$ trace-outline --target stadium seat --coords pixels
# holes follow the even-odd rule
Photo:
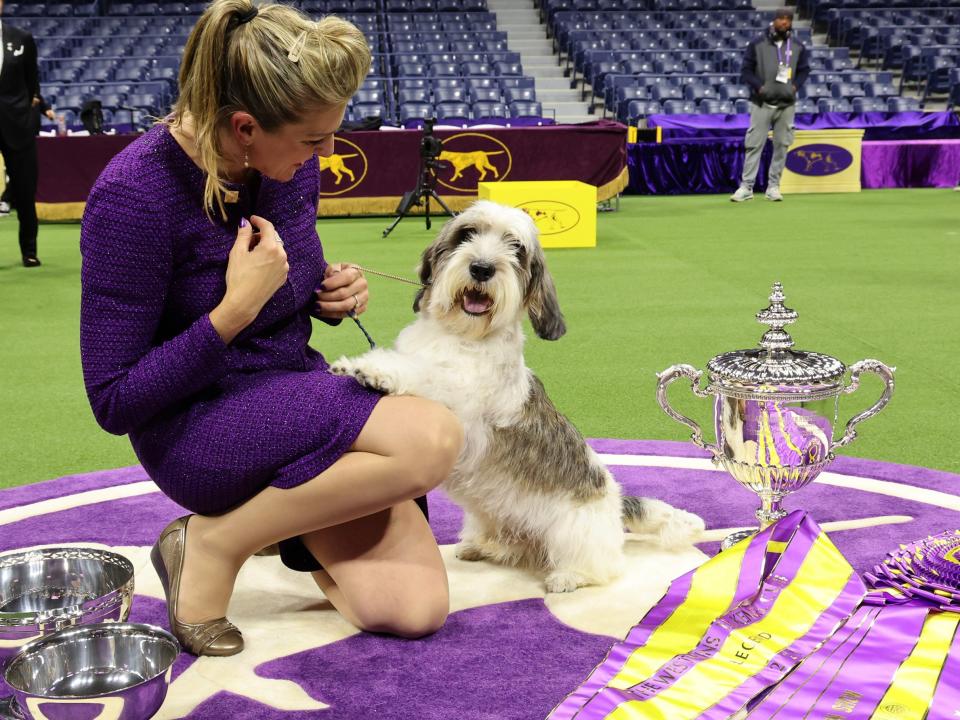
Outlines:
[[[663,112],[666,114],[697,114],[697,107],[696,102],[672,99],[674,100],[667,100],[662,103]]]
[[[469,87],[469,93],[470,97],[473,102],[499,102],[502,97],[501,93],[498,87]]]
[[[733,114],[734,108],[732,101],[727,101],[708,99],[703,99],[697,105],[697,112],[700,114]]]
[[[509,105],[510,116],[514,118],[529,117],[541,117],[543,116],[541,103],[534,101],[515,101]]]
[[[503,92],[504,99],[507,105],[517,101],[536,101],[536,92],[534,88],[506,88]]]
[[[435,88],[433,94],[435,104],[453,102],[462,103],[466,101],[467,93],[467,88],[462,86],[457,87]]]
[[[400,105],[398,116],[401,123],[406,123],[407,121],[426,118],[433,117],[434,113],[432,105],[428,103],[405,103]]]
[[[441,119],[470,119],[470,106],[463,102],[439,102],[435,106],[437,117]]]
[[[506,106],[502,103],[498,102],[493,102],[479,101],[472,104],[472,112],[473,118],[478,120],[489,118],[506,118],[510,116]]]
[[[898,96],[888,98],[887,101],[888,111],[893,112],[918,111],[920,110],[920,103],[918,99],[913,97],[903,97]]]
[[[412,103],[429,103],[432,90],[428,87],[412,88],[408,87],[399,90],[397,95],[398,101],[401,105]]]
[[[853,99],[852,104],[853,111],[858,113],[871,112],[887,112],[887,103],[885,98],[877,97],[859,97]]]
[[[661,113],[662,109],[660,103],[655,101],[641,100],[633,100],[628,102],[626,111],[627,119],[630,124],[635,124],[640,119],[648,117],[650,115]]]

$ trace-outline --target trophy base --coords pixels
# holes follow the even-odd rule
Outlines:
[[[727,550],[743,540],[752,536],[758,532],[758,529],[746,529],[744,530],[736,531],[723,539],[720,544],[721,552]]]

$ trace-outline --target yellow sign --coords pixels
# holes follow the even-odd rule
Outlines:
[[[579,181],[522,181],[518,182],[482,182],[477,185],[478,197],[521,209],[533,219],[539,230],[541,245],[546,248],[581,247],[596,247],[596,214],[597,192],[596,187]]]
[[[368,167],[367,158],[359,146],[352,142],[336,135],[334,139],[334,152],[327,156],[318,156],[321,173],[321,197],[329,197],[344,194],[357,186],[364,180]]]
[[[825,129],[827,130],[797,131],[794,142],[788,150],[780,187],[784,193],[816,193],[861,192],[861,147],[863,130],[843,129]]]

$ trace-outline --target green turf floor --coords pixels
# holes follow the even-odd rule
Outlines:
[[[549,250],[548,257],[568,324],[568,335],[553,344],[529,336],[527,358],[559,408],[589,437],[687,439],[685,429],[669,420],[655,403],[655,372],[682,361],[702,368],[715,353],[754,346],[763,332],[753,315],[766,305],[771,282],[780,280],[800,319],[791,329],[798,347],[832,354],[848,364],[872,356],[897,367],[897,391],[885,412],[860,426],[860,437],[841,453],[960,472],[958,360],[959,356],[960,194],[942,190],[884,190],[851,195],[793,196],[778,205],[759,199],[737,206],[722,196],[624,197],[618,212],[599,215],[597,249]],[[34,482],[67,474],[135,464],[127,439],[110,436],[95,424],[84,396],[78,353],[79,225],[42,225],[40,236],[41,269],[20,267],[15,218],[0,221],[0,487]],[[411,276],[420,251],[432,237],[421,218],[406,218],[386,241],[380,235],[390,218],[323,220],[318,225],[330,260],[352,260],[378,270]],[[363,322],[377,341],[386,345],[411,318],[412,287],[371,277],[372,302]],[[364,351],[364,337],[351,322],[336,329],[318,325],[313,344],[331,357]],[[880,380],[867,375],[857,393],[841,400],[842,421],[871,404],[881,391]],[[710,402],[696,399],[678,381],[671,392],[678,408],[707,423]]]

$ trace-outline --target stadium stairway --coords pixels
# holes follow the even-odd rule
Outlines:
[[[507,31],[509,50],[519,52],[524,73],[535,78],[537,100],[542,104],[544,117],[554,117],[557,123],[577,123],[595,120],[596,116],[588,115],[588,104],[580,100],[579,92],[570,88],[570,80],[564,76],[557,57],[553,52],[551,42],[547,39],[545,26],[541,24],[538,13],[531,2],[518,2],[514,0],[487,0],[488,9],[496,13],[498,30]]]

